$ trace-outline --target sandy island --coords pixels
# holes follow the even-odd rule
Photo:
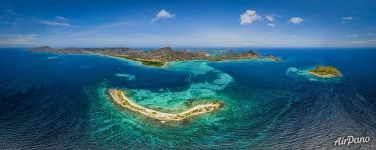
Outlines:
[[[211,112],[215,110],[216,110],[222,106],[222,103],[218,102],[212,102],[204,104],[196,105],[185,111],[177,113],[166,113],[147,108],[141,106],[134,102],[129,98],[121,91],[116,89],[110,89],[109,92],[110,97],[117,103],[122,106],[130,110],[141,114],[154,119],[161,121],[162,123],[166,121],[181,121],[192,116],[194,116],[205,113]]]

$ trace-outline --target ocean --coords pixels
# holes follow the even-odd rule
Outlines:
[[[172,63],[166,68],[147,67],[131,61],[95,55],[78,55],[32,52],[22,48],[1,48],[0,53],[0,149],[347,149],[376,149],[376,49],[368,48],[256,48],[255,51],[264,55],[270,54],[283,58],[281,62],[258,60],[214,62],[197,61]],[[187,109],[192,105],[205,101],[221,101],[225,105],[218,111],[191,118],[183,122],[175,123],[162,123],[131,112],[117,105],[107,96],[108,88],[116,88],[128,91],[132,99],[143,106],[167,112],[175,112]],[[342,72],[343,77],[336,79],[319,79],[306,75],[304,71],[317,65],[333,65]],[[362,137],[369,137],[370,141],[366,143],[355,143],[348,145],[334,145],[338,138],[347,136]],[[239,47],[238,51],[247,50]]]

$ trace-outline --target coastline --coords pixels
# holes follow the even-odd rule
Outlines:
[[[46,52],[36,51],[34,52],[52,54],[71,55],[80,55],[84,56],[87,55],[105,57],[109,58],[116,59],[123,61],[131,62],[138,65],[146,67],[157,68],[168,68],[172,63],[183,62],[215,62],[213,63],[220,62],[218,63],[225,62],[235,62],[252,61],[256,61],[275,62],[279,62],[283,60],[276,60],[266,57],[255,58],[239,59],[232,59],[216,61],[210,60],[192,60],[178,61],[174,61],[164,62],[164,65],[160,66],[146,65],[144,63],[143,65],[141,61],[129,59],[112,55],[100,54],[93,53],[89,54],[84,54],[66,53],[60,53]]]
[[[218,109],[222,106],[222,103],[218,102],[213,102],[197,105],[192,107],[185,111],[177,113],[168,113],[162,112],[141,106],[133,101],[128,97],[126,96],[124,92],[116,89],[111,89],[110,88],[109,93],[110,98],[123,107],[134,112],[141,114],[147,117],[161,121],[163,123],[167,121],[182,121],[188,118],[202,114],[212,112]]]
[[[134,62],[142,66],[150,67],[155,68],[167,68],[171,63],[182,62],[214,62],[212,63],[220,62],[218,63],[225,62],[236,62],[253,61],[257,61],[274,62],[278,62],[282,61],[281,59],[277,59],[266,57],[251,58],[241,59],[229,59],[216,61],[214,60],[204,60],[206,59],[200,60],[188,60],[176,61],[172,61],[162,62],[165,63],[161,66],[149,65],[143,64],[141,59],[139,60],[130,59],[122,57],[112,55],[98,54],[94,54],[97,55],[102,56],[123,60]],[[90,55],[92,54],[87,54]],[[148,61],[147,59],[146,61]]]
[[[215,62],[225,62],[248,61],[272,61],[277,62],[282,60],[281,58],[271,55],[267,56],[263,56],[257,53],[252,50],[246,52],[236,53],[230,53],[219,55],[213,55],[205,54],[201,52],[196,52],[180,50],[175,50],[169,47],[160,48],[155,50],[144,51],[140,51],[136,49],[124,48],[72,48],[56,49],[46,46],[29,49],[30,51],[43,52],[55,53],[66,54],[75,54],[107,56],[109,57],[116,58],[126,59],[128,61],[136,62],[144,66],[159,68],[165,68],[172,62],[200,61]]]

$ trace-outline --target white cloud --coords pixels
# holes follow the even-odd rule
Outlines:
[[[348,17],[341,17],[342,20],[350,20],[354,19],[350,16],[346,16]]]
[[[53,20],[45,20],[39,21],[39,23],[51,26],[55,26],[70,27],[77,27],[75,26],[74,26],[69,23],[69,19],[66,18],[61,16],[55,16],[55,19]]]
[[[56,16],[57,19],[65,21],[66,21],[70,20],[66,18],[61,16]]]
[[[272,23],[268,23],[267,26],[271,27],[275,27],[276,25]]]
[[[171,12],[164,10],[166,9],[164,9],[160,10],[157,14],[156,17],[151,20],[153,22],[157,21],[161,19],[171,19],[175,17],[175,14],[169,13]]]
[[[62,22],[52,21],[39,21],[39,23],[52,26],[56,26],[71,27],[76,27],[66,22]]]
[[[376,42],[376,39],[368,39],[370,40],[365,40],[355,41],[351,41],[348,43],[355,44],[371,44]]]
[[[350,22],[353,18],[351,16],[347,16],[345,17],[341,17],[342,20],[341,23],[346,23]]]
[[[292,17],[291,20],[290,18],[288,22],[295,24],[299,24],[303,22],[304,20],[302,18],[298,17]]]
[[[0,40],[0,44],[15,45],[21,45],[28,44],[32,44],[35,39],[36,34],[30,34],[26,35],[19,35],[11,36],[7,38]]]
[[[348,43],[355,44],[362,44],[367,42],[365,41],[351,41]]]
[[[345,36],[347,38],[354,38],[359,36],[356,34],[350,34]]]
[[[260,19],[262,17],[258,15],[257,16],[256,11],[252,10],[246,10],[246,12],[240,15],[240,24],[243,25],[251,24],[256,21]]]
[[[271,22],[274,21],[274,17],[269,15],[266,15],[265,18],[269,21]]]

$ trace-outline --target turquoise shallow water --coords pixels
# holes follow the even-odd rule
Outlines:
[[[66,55],[43,53],[33,53],[23,49],[0,49],[0,62],[0,149],[18,149],[22,148],[35,149],[67,149],[71,148],[84,149],[166,149],[170,148],[185,149],[292,149],[342,148],[334,146],[334,142],[338,137],[351,135],[371,137],[372,142],[354,145],[348,148],[374,148],[376,135],[376,99],[375,90],[376,76],[375,49],[284,49],[256,49],[263,54],[273,54],[284,58],[283,62],[250,61],[206,62],[200,61],[171,63],[167,68],[144,67],[136,63],[108,57],[80,55]],[[224,107],[216,112],[192,118],[180,123],[161,123],[133,113],[118,106],[110,100],[107,94],[107,88],[119,88],[129,91],[132,99],[144,106],[168,112],[173,112],[186,109],[190,106],[201,102],[218,100],[224,103]],[[332,80],[322,80],[305,75],[303,71],[320,64],[336,66],[344,74],[343,78]]]

